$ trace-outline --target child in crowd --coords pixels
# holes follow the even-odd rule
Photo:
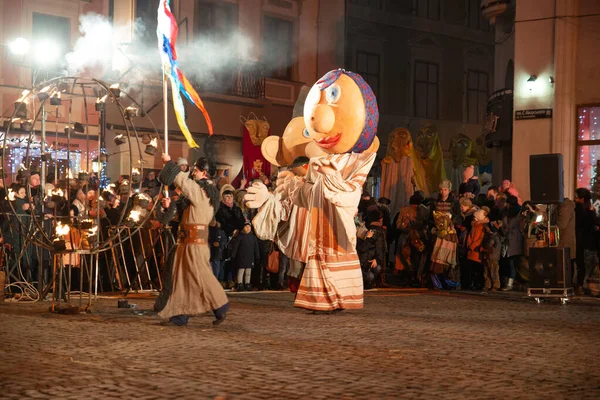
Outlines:
[[[251,224],[248,220],[244,225],[242,231],[237,235],[232,245],[232,258],[237,269],[237,280],[236,291],[251,291],[252,289],[250,282],[252,268],[257,265],[260,259],[260,256],[258,240],[251,230],[252,230]]]
[[[214,217],[209,224],[209,236],[208,240],[210,248],[210,263],[215,277],[221,282],[223,281],[222,266],[223,254],[226,247],[228,239],[226,233],[221,228],[219,224]]]
[[[487,218],[487,210],[483,209],[479,209],[473,213],[473,219],[470,230],[467,237],[467,258],[461,271],[462,273],[461,286],[467,290],[472,289],[477,290],[481,290],[483,286],[483,261],[482,246],[485,230],[485,226],[490,222]]]
[[[499,234],[501,223],[500,221],[494,221],[486,226],[486,231],[483,242],[484,256],[484,290],[486,291],[490,290],[495,291],[500,289],[499,262],[502,244]]]

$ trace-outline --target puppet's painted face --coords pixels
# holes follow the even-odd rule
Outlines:
[[[304,120],[310,136],[325,153],[340,154],[350,151],[358,141],[365,125],[366,115],[365,103],[361,92],[357,84],[347,75],[341,74],[335,82],[322,91],[318,84],[313,85],[307,97],[304,108]]]
[[[434,144],[436,143],[438,135],[437,134],[437,130],[435,126],[430,125],[421,129],[417,135],[414,145],[415,145],[415,149],[419,154],[422,159],[427,159],[431,157],[434,149]]]
[[[463,134],[459,134],[451,140],[451,152],[452,158],[455,168],[460,164],[462,164],[466,157],[471,153],[472,141],[470,138]]]
[[[407,129],[402,128],[398,128],[391,132],[388,140],[388,144],[387,155],[393,158],[395,162],[400,162],[401,158],[405,156],[410,156],[412,153],[412,146],[413,148],[412,139],[410,133]]]
[[[249,136],[254,146],[260,146],[264,140],[268,135],[270,128],[269,122],[255,119],[248,119],[244,124],[247,130],[248,130]]]

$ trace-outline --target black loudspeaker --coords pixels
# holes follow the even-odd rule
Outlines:
[[[564,199],[563,170],[563,161],[562,154],[541,154],[530,156],[530,198],[532,203],[537,204],[543,204],[562,203]]]
[[[530,288],[540,288],[563,289],[572,288],[572,273],[570,249],[568,247],[564,248],[544,247],[546,248],[529,248]]]

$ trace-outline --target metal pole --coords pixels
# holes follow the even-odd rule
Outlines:
[[[168,91],[166,71],[163,66],[163,95],[164,127],[164,138],[165,146],[164,144],[165,153],[169,155],[168,136]]]

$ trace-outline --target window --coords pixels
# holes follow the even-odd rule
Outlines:
[[[371,7],[372,8],[381,10],[383,8],[382,5],[382,0],[349,0],[350,3],[353,4],[361,6]]]
[[[212,40],[222,40],[229,39],[234,31],[235,33],[238,28],[238,8],[237,4],[227,3],[215,3],[202,0],[197,0],[195,10],[195,24],[194,29],[195,37],[201,37],[208,38]]]
[[[467,0],[467,26],[471,28],[485,31],[489,31],[489,24],[483,17],[480,6],[481,2],[480,0]]]
[[[39,46],[45,47],[45,43],[49,43],[51,46],[55,46],[55,50],[59,54],[48,54],[55,60],[52,65],[48,64],[49,59],[36,59],[34,63],[38,66],[42,66],[49,76],[55,73],[60,74],[66,54],[71,50],[70,46],[71,40],[70,35],[71,27],[70,20],[65,17],[43,14],[34,12],[32,15],[32,39],[34,52],[36,52],[36,47]],[[50,47],[45,50],[52,51]]]
[[[136,20],[134,35],[136,41],[146,44],[156,43],[157,41],[156,33],[157,25],[157,13],[159,2],[159,0],[136,0],[135,12]]]
[[[469,70],[467,73],[467,122],[475,124],[481,123],[482,118],[485,112],[488,98],[488,74],[484,72]]]
[[[432,63],[417,61],[415,64],[415,76],[414,93],[415,117],[438,118],[438,95],[439,97],[438,65]]]
[[[598,167],[598,162],[600,159],[600,105],[578,107],[577,152],[578,156],[577,173],[577,187],[583,187],[592,189],[592,181],[600,171]],[[600,179],[600,175],[596,178]]]
[[[419,17],[431,19],[436,20],[440,20],[440,0],[415,0],[415,15]]]
[[[293,54],[293,23],[288,20],[273,17],[265,16],[264,21],[263,44],[263,61],[265,64],[266,75],[273,78],[291,80],[292,76]]]
[[[356,55],[357,56],[356,63],[356,70],[358,74],[362,76],[365,81],[369,84],[374,93],[377,98],[379,93],[378,94],[380,75],[380,57],[376,54],[358,51]]]

